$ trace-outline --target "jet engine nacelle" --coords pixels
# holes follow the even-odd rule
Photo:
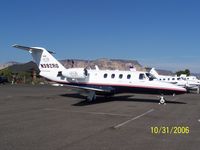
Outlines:
[[[67,78],[79,79],[83,79],[87,77],[88,76],[88,72],[87,69],[83,68],[69,68],[71,69],[66,69],[66,70],[62,72],[62,76],[66,77]]]

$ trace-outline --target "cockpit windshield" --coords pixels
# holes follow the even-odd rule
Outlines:
[[[155,77],[155,76],[150,73],[145,73],[146,75],[149,79],[151,81],[158,78]]]

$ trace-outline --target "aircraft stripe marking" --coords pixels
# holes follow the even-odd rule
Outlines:
[[[68,86],[73,85],[78,85],[76,86],[83,85],[81,86],[87,85],[102,86],[117,86],[126,87],[135,88],[139,88],[154,89],[169,90],[184,92],[186,91],[184,90],[177,89],[171,88],[164,88],[149,86],[150,87],[135,85],[120,84],[108,84],[94,83],[87,83],[81,82],[77,84],[78,83],[73,83],[61,81],[54,81],[62,84],[70,85]]]
[[[142,114],[132,118],[126,121],[114,126],[113,128],[116,129],[121,127],[131,122],[132,121],[133,121],[142,117],[143,116],[144,116],[154,111],[154,109],[151,109],[146,112]]]

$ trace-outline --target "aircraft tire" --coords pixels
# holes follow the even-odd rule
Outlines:
[[[165,100],[162,96],[160,99],[160,104],[165,104]]]

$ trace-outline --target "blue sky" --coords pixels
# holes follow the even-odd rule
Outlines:
[[[69,59],[73,58],[86,59],[111,58],[131,59],[139,61],[142,65],[154,67],[162,69],[168,69],[174,71],[187,68],[194,72],[200,72],[200,17],[200,1],[188,0],[1,0],[0,9],[0,53],[0,63],[11,61],[27,62],[32,59],[27,53],[11,47],[12,44],[19,44],[29,46],[39,46],[56,52],[56,58],[61,59]]]

